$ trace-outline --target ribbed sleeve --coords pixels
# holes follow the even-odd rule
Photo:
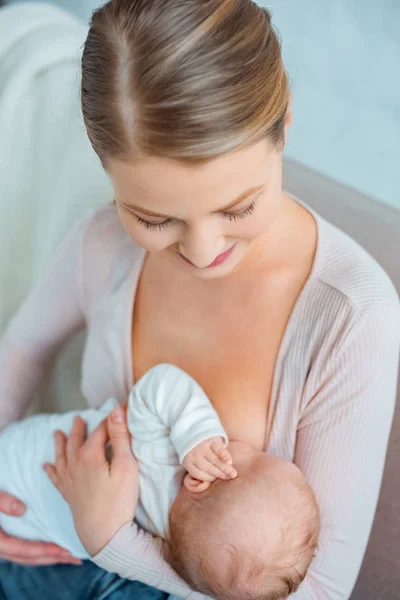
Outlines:
[[[85,326],[85,316],[81,298],[81,253],[88,217],[78,220],[60,244],[43,276],[34,287],[10,322],[0,343],[0,429],[8,423],[21,417],[28,406],[51,361],[63,343],[75,332]]]
[[[162,540],[138,528],[135,524],[128,523],[122,527],[110,543],[102,551],[92,558],[97,565],[111,572],[116,572],[122,577],[133,580],[137,580],[182,598],[188,598],[192,600],[203,600],[208,598],[201,594],[193,592],[189,586],[178,576],[168,563],[167,544]]]
[[[315,492],[321,512],[322,526],[318,552],[300,589],[292,596],[294,600],[344,600],[349,598],[359,571],[368,540],[377,503],[395,402],[400,338],[400,311],[398,303],[375,306],[356,316],[321,374],[316,392],[309,400],[299,423],[296,443],[295,462],[305,475]]]

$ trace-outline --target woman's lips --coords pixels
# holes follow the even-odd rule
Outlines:
[[[236,244],[234,244],[231,248],[226,251],[218,256],[217,257],[214,261],[214,262],[209,265],[205,268],[210,268],[221,264],[227,260],[232,253],[234,248]]]
[[[225,262],[229,257],[232,253],[235,246],[236,246],[236,242],[233,246],[223,253],[217,256],[215,260],[211,264],[203,268],[209,268],[217,266]],[[193,266],[197,267],[188,259],[181,254],[181,257],[187,262]]]

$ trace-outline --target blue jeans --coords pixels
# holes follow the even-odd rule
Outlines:
[[[0,600],[167,600],[169,595],[139,582],[122,579],[117,575],[107,572],[89,561],[84,561],[81,566],[63,564],[50,566],[36,567],[29,567],[7,562],[0,562]]]

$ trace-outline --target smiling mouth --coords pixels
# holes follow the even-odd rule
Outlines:
[[[203,268],[206,269],[217,266],[221,264],[227,260],[232,253],[236,245],[236,242],[234,245],[223,253],[217,256],[215,260],[209,265]],[[195,265],[188,259],[181,254],[179,255],[188,263],[196,268],[200,268]]]

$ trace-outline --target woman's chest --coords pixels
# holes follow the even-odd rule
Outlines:
[[[159,363],[171,363],[183,369],[200,384],[210,399],[231,439],[240,439],[263,448],[265,443],[267,418],[277,357],[285,329],[299,291],[299,284],[292,281],[280,282],[282,294],[275,286],[273,291],[267,286],[255,286],[250,289],[243,288],[240,293],[230,293],[206,297],[177,287],[170,287],[162,292],[143,278],[137,290],[132,325],[132,366],[136,381],[153,366]]]

